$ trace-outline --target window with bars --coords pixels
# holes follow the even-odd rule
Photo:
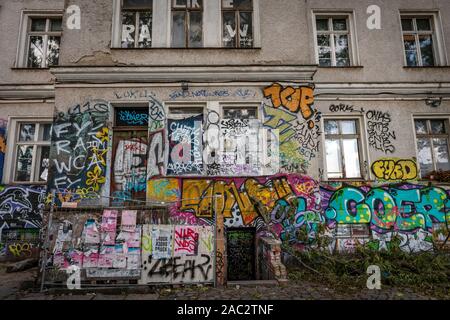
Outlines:
[[[121,48],[150,48],[152,45],[152,16],[153,0],[123,0],[122,5],[122,25]]]
[[[203,47],[203,0],[172,0],[172,47],[177,48],[188,48]]]
[[[47,181],[51,140],[51,130],[52,124],[49,122],[19,122],[17,128],[17,133],[15,138],[14,151],[13,181],[19,183],[42,183]]]
[[[321,66],[332,66],[343,67],[352,65],[350,48],[351,40],[351,36],[349,18],[348,16],[330,16],[332,17],[318,15],[315,20],[316,26],[316,37],[318,60],[318,64]]]
[[[447,120],[441,119],[414,119],[415,126],[415,130],[417,142],[418,160],[420,166],[421,176],[424,177],[432,171],[443,170],[443,171],[450,170],[449,153],[449,146],[448,148],[449,138],[448,134],[449,130],[449,125]]]
[[[435,66],[434,41],[433,21],[432,17],[425,17],[427,16],[418,17],[402,16],[401,20],[404,48],[404,53],[406,66]]]
[[[253,29],[253,0],[222,0],[222,22],[223,28],[222,35],[223,47],[240,48],[251,48],[254,46]]]
[[[31,17],[29,20],[27,36],[27,67],[32,68],[45,68],[58,65],[59,63],[61,38],[62,34],[62,17],[56,17],[49,18],[41,17]]]
[[[336,120],[338,119],[328,119],[324,121],[325,133],[325,146],[327,173],[328,179],[345,178],[362,178],[361,169],[360,142],[360,136],[359,121],[354,119]]]

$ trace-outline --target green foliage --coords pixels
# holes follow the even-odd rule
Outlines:
[[[318,281],[334,287],[338,291],[353,287],[365,289],[368,277],[367,270],[368,266],[375,265],[380,266],[382,286],[408,287],[423,293],[428,293],[436,296],[450,298],[450,254],[441,252],[406,253],[400,250],[396,241],[392,241],[392,244],[388,251],[373,250],[379,246],[374,242],[358,247],[354,253],[332,253],[326,250],[316,250],[298,251],[286,244],[282,248],[299,262],[295,267],[288,267],[288,277],[294,281]]]

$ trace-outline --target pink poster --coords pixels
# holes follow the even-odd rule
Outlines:
[[[102,218],[101,231],[104,232],[114,232],[116,231],[117,221],[118,211],[116,210],[104,210]]]
[[[113,266],[113,261],[115,257],[115,246],[102,246],[100,250],[98,265],[99,268],[112,268]]]
[[[135,210],[123,210],[122,213],[122,221],[121,225],[122,231],[129,232],[134,232],[136,227],[137,211]]]

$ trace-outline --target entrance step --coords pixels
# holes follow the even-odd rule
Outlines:
[[[238,286],[243,287],[248,287],[267,286],[278,286],[280,283],[276,280],[252,280],[248,281],[228,281],[227,284],[228,287],[234,287]]]

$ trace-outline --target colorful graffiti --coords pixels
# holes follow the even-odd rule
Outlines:
[[[117,192],[119,191],[128,194],[130,194],[133,199],[145,199],[146,186],[147,182],[147,132],[143,130],[143,135],[128,139],[122,140],[120,136],[115,138],[115,149],[112,188],[113,192]]]
[[[212,282],[214,277],[213,270],[213,265],[214,261],[213,256],[214,249],[213,242],[213,228],[206,226],[185,226],[163,225],[143,225],[142,270],[142,275],[139,284],[160,283],[189,283]]]
[[[270,99],[263,104],[263,108],[265,120],[264,126],[273,130],[278,130],[279,140],[279,153],[282,171],[289,173],[306,173],[311,161],[316,155],[319,150],[319,138],[320,134],[319,125],[321,115],[318,111],[313,109],[314,98],[313,95],[313,89],[308,87],[293,88],[289,87],[284,88],[280,85],[276,83],[264,89],[264,96]]]
[[[182,91],[183,90],[174,91],[169,94],[169,98],[172,100],[176,100],[180,98],[223,98],[236,97],[244,99],[252,98],[256,97],[256,92],[252,90],[248,89],[238,89],[234,90],[220,89],[215,90],[203,89],[198,89],[194,90]]]
[[[167,167],[167,175],[201,174],[203,170],[202,143],[202,127],[203,115],[196,116],[180,120],[168,119],[168,126],[169,148],[169,157]]]
[[[425,246],[432,248],[433,239],[432,232],[435,225],[450,223],[450,218],[448,207],[448,192],[442,188],[408,184],[401,184],[376,187],[372,187],[367,185],[359,187],[345,186],[335,189],[327,187],[321,187],[323,212],[327,220],[332,226],[341,225],[365,224],[369,226],[375,242],[381,239],[393,238],[392,233],[399,237],[403,238],[403,243],[410,243],[412,239],[422,238],[429,243]],[[419,246],[402,246],[407,250],[413,251],[422,250],[424,243]]]
[[[367,122],[367,129],[369,137],[369,145],[376,150],[381,151],[385,153],[394,153],[395,149],[392,140],[396,139],[395,131],[392,131],[390,127],[391,119],[392,121],[390,113],[379,111],[374,110],[370,110],[366,112]]]
[[[416,180],[418,177],[418,172],[417,165],[415,161],[411,159],[385,158],[373,162],[371,168],[372,172],[377,180],[384,181],[399,181]]]
[[[3,176],[3,171],[4,161],[6,150],[6,140],[7,124],[7,120],[1,119],[0,120],[0,183],[2,182]]]
[[[102,101],[90,101],[71,108],[66,112],[57,112],[52,131],[52,146],[50,154],[51,163],[50,168],[50,177],[48,186],[50,190],[55,189],[60,192],[71,193],[72,201],[86,198],[88,194],[97,193],[101,192],[102,188],[106,181],[106,166],[109,137],[109,130],[107,124],[109,112],[109,103]]]
[[[0,230],[3,229],[18,228],[29,229],[40,228],[42,224],[42,211],[44,206],[45,194],[45,188],[39,187],[23,186],[5,186],[1,188],[0,195]]]

